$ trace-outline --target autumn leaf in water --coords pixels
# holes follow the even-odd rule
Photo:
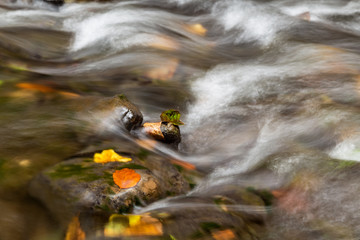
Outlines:
[[[75,218],[74,216],[68,226],[66,234],[65,240],[85,240],[85,234],[82,229],[81,229],[79,220],[77,216]]]
[[[75,93],[65,91],[61,91],[45,85],[32,83],[22,82],[24,83],[20,83],[16,84],[16,87],[20,88],[20,89],[36,91],[47,94],[52,94],[56,93],[68,98],[76,98],[81,96]]]
[[[180,112],[176,110],[171,109],[166,111],[165,111],[161,113],[160,117],[162,122],[169,122],[175,125],[184,125],[184,124],[180,119]]]
[[[175,159],[170,159],[170,162],[173,164],[178,165],[186,169],[190,170],[194,170],[196,169],[195,165],[192,164],[181,160]]]
[[[125,157],[118,154],[112,149],[107,149],[109,150],[103,150],[102,153],[95,153],[94,156],[94,162],[98,163],[117,162],[128,162],[132,160],[131,158]]]
[[[143,148],[144,148],[151,151],[154,150],[157,144],[157,141],[156,140],[146,139],[137,139],[136,142],[137,144]]]
[[[172,79],[172,78],[174,75],[178,66],[179,62],[176,58],[171,58],[166,61],[162,62],[154,62],[150,65],[154,66],[146,72],[145,75],[147,77],[153,79],[161,80],[164,81]]]
[[[140,180],[141,179],[141,175],[135,172],[135,170],[127,168],[123,168],[125,169],[117,170],[113,173],[113,179],[116,185],[123,189],[134,187]]]
[[[159,36],[155,36],[149,44],[149,46],[157,49],[169,51],[173,51],[179,49],[179,45],[174,39],[169,37],[165,35],[157,35]]]
[[[216,231],[212,232],[212,235],[215,240],[229,240],[236,239],[234,232],[230,229],[228,229],[224,230]]]
[[[205,36],[205,35],[207,31],[207,29],[203,27],[203,25],[198,23],[196,24],[189,25],[185,28],[190,32],[201,36]]]
[[[150,216],[144,215],[143,214],[140,218],[136,218],[137,221],[131,221],[131,219],[129,216],[129,227],[125,229],[123,233],[121,234],[124,236],[159,236],[163,235],[162,225],[160,221],[157,219]],[[132,215],[135,216],[139,216],[137,215]]]
[[[147,215],[146,214],[142,215],[125,215],[127,216],[117,214],[113,214],[110,218],[108,223],[105,227],[104,231],[104,235],[107,237],[133,236],[163,236],[163,228],[161,222],[157,219]]]
[[[55,89],[52,88],[44,85],[39,84],[29,83],[23,82],[25,83],[20,83],[16,84],[17,87],[22,89],[35,90],[39,91],[43,93],[55,92]]]

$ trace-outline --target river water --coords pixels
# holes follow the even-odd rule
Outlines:
[[[0,218],[0,239],[41,239],[61,239],[62,233],[43,207],[26,195],[26,187],[30,179],[37,173],[82,149],[87,143],[83,140],[95,130],[84,127],[79,121],[78,110],[97,99],[123,93],[142,110],[145,121],[156,121],[163,110],[172,108],[179,109],[186,124],[181,127],[182,139],[178,152],[162,145],[155,150],[193,164],[204,174],[190,194],[200,194],[230,185],[251,186],[272,191],[287,188],[288,198],[280,198],[272,216],[267,221],[267,233],[263,239],[360,239],[360,203],[358,199],[360,191],[358,171],[341,169],[360,161],[360,74],[360,2],[348,0],[309,1],[275,0],[271,1],[219,0],[158,0],[70,3],[59,7],[39,1],[0,0],[0,134],[1,138],[0,179],[0,206],[5,212]],[[150,205],[150,210],[161,206],[176,207],[165,201],[158,205]]]

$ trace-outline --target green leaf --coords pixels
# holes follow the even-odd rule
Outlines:
[[[171,110],[164,111],[160,116],[162,122],[169,122],[175,125],[184,125],[184,123],[180,120],[180,116],[181,116],[180,112],[176,110],[170,109]]]

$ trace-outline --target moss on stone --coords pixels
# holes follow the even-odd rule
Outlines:
[[[5,161],[5,160],[0,158],[0,180],[4,177],[5,173],[4,167]]]
[[[57,166],[56,167],[52,172],[47,173],[51,178],[55,179],[70,178],[68,177],[79,176],[86,177],[85,175],[89,173],[87,172],[91,169],[93,169],[93,167],[85,167],[80,164],[61,164]]]
[[[126,164],[116,168],[116,170],[120,170],[125,168],[134,169],[143,169],[147,170],[149,169],[141,165],[136,164],[132,164],[132,163],[130,164]]]
[[[253,187],[248,187],[246,190],[249,192],[254,194],[258,196],[264,201],[266,207],[267,206],[271,206],[273,201],[274,197],[268,190],[262,190],[256,189]]]
[[[220,225],[214,222],[204,222],[200,223],[200,225],[201,229],[207,233],[211,233],[212,230],[216,229],[220,229],[221,227]]]
[[[339,160],[331,159],[333,160],[329,160],[329,164],[330,166],[335,168],[336,169],[343,169],[347,168],[352,167],[358,164],[358,162],[357,161],[347,160]]]
[[[149,156],[150,152],[148,150],[144,149],[140,149],[138,153],[136,155],[141,161],[145,161],[148,156]]]

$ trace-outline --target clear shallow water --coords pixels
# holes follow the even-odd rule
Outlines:
[[[176,108],[183,112],[182,141],[177,152],[161,145],[157,151],[194,164],[206,175],[188,195],[202,195],[228,185],[253,186],[270,190],[290,188],[288,197],[280,201],[269,221],[269,239],[291,239],[294,234],[300,239],[357,239],[360,235],[356,227],[360,221],[356,172],[339,173],[324,163],[333,159],[360,161],[359,104],[360,26],[358,22],[360,7],[358,1],[201,1],[159,0],[155,1],[126,1],[107,3],[71,3],[58,8],[38,1],[32,3],[5,1],[0,2],[0,58],[1,160],[0,164],[1,194],[0,203],[12,210],[8,215],[20,218],[24,226],[16,229],[9,222],[20,221],[1,218],[0,224],[4,229],[4,239],[25,239],[32,226],[28,224],[33,209],[41,207],[26,197],[26,185],[35,174],[84,148],[88,143],[85,139],[98,130],[91,122],[84,125],[81,111],[100,98],[123,93],[143,111],[145,121],[157,120],[163,109]],[[44,219],[37,222],[38,235],[60,237],[56,223],[49,224],[44,210]],[[164,201],[158,205],[177,208],[179,204]],[[305,196],[308,208],[293,196]],[[300,211],[290,210],[286,201],[292,202],[291,206],[299,206]],[[340,229],[341,234],[330,232],[331,228]],[[271,172],[270,176],[260,172],[265,169]],[[24,83],[38,84],[28,88]]]

